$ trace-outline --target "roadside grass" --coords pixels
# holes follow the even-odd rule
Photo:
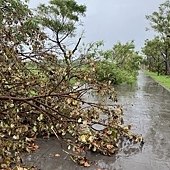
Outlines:
[[[164,75],[159,75],[158,77],[157,73],[151,72],[147,70],[144,70],[144,72],[150,76],[155,80],[167,88],[170,89],[170,76]]]

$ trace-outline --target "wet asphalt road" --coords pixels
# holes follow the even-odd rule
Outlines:
[[[95,160],[95,164],[87,168],[82,167],[78,166],[73,162],[70,159],[66,154],[62,152],[60,145],[55,138],[47,140],[38,139],[37,143],[40,145],[40,149],[34,153],[26,156],[25,164],[37,166],[40,170],[86,170],[84,169],[93,170],[159,170],[170,170],[170,92],[164,88],[147,75],[141,71],[139,71],[139,75],[138,77],[137,84],[132,86],[131,85],[121,86],[116,88],[118,95],[118,102],[123,104],[125,124],[132,124],[132,132],[140,134],[144,137],[145,144],[142,146],[130,145],[122,149],[119,153],[112,157],[102,156],[104,155],[97,155],[92,153],[88,156],[92,159],[90,160]],[[57,153],[60,154],[60,157],[53,156]]]

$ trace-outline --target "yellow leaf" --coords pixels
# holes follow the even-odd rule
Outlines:
[[[72,105],[76,106],[78,103],[76,100],[73,100],[72,103]]]
[[[36,119],[39,121],[43,120],[43,114],[39,114],[41,115]]]
[[[68,150],[72,149],[71,148],[70,144],[68,147]]]
[[[78,120],[78,123],[81,123],[82,119],[80,117]]]
[[[33,128],[34,133],[35,132],[37,132],[37,129],[35,125]]]
[[[86,143],[86,137],[88,136],[84,135],[81,135],[80,138],[81,141],[85,143]]]
[[[129,128],[129,126],[125,126],[123,129],[128,132]]]
[[[11,128],[12,128],[16,125],[13,124],[11,124]]]
[[[28,142],[32,142],[36,139],[34,138],[30,138],[26,137],[25,141]]]

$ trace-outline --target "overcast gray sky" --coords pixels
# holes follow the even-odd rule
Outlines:
[[[82,40],[86,43],[94,42],[97,41],[104,40],[105,45],[104,49],[109,49],[113,47],[113,45],[119,41],[123,43],[133,40],[135,41],[136,49],[139,50],[144,44],[145,39],[152,39],[155,34],[157,34],[152,31],[145,31],[146,27],[150,26],[149,25],[149,21],[145,20],[145,15],[149,15],[153,12],[158,10],[159,5],[165,2],[165,0],[104,0],[106,1],[100,0],[76,0],[80,4],[85,4],[87,7],[86,17],[82,19],[84,26],[78,31],[85,30],[85,35],[84,33],[85,38]],[[40,3],[48,3],[48,0],[30,0],[30,8],[34,8]]]

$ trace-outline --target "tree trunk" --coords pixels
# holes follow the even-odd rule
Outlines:
[[[170,62],[168,60],[167,63],[167,75],[170,75]]]
[[[165,61],[165,75],[170,75],[170,62],[168,56],[166,56]]]

